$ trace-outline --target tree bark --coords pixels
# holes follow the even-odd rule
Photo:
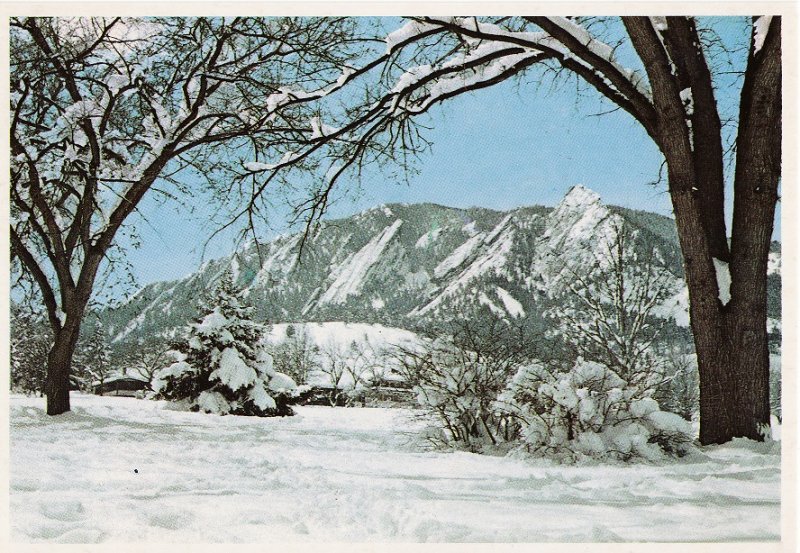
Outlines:
[[[45,386],[45,394],[47,398],[47,415],[58,415],[70,411],[70,378],[72,362],[79,334],[79,324],[69,323],[69,319],[75,317],[68,315],[66,320],[69,324],[56,334],[54,343],[48,355],[47,362],[47,376]],[[83,319],[79,315],[78,320]]]
[[[771,229],[771,223],[754,224],[750,231],[761,234],[759,251],[764,252],[763,259],[748,260],[746,255],[734,248],[731,262],[732,276],[737,285],[731,287],[731,300],[724,306],[719,298],[719,290],[708,244],[702,234],[704,211],[681,206],[692,203],[691,193],[672,191],[677,225],[684,258],[686,281],[689,292],[691,326],[695,343],[700,381],[700,440],[702,444],[723,443],[735,437],[763,440],[765,427],[769,426],[769,358],[767,346],[766,290],[767,278],[766,262],[771,233],[762,229]],[[754,267],[746,280],[732,270],[736,263],[746,263]],[[767,212],[762,217],[770,217]]]
[[[734,191],[734,204],[731,240],[731,299],[727,306],[720,306],[720,329],[703,337],[703,360],[698,347],[701,393],[701,442],[705,444],[726,442],[735,436],[763,440],[770,424],[769,383],[769,358],[767,334],[767,265],[781,170],[781,128],[782,106],[781,83],[781,18],[772,17],[767,35],[760,48],[751,39],[751,48],[741,96]]]
[[[769,359],[767,345],[766,324],[762,330],[755,322],[762,320],[766,323],[766,309],[757,314],[750,310],[734,309],[723,316],[723,322],[717,329],[701,322],[693,323],[700,378],[700,415],[701,419],[700,440],[703,445],[724,443],[736,437],[744,437],[756,440],[764,440],[770,421],[769,396]]]
[[[50,317],[53,322],[54,343],[48,355],[47,372],[45,391],[47,398],[47,415],[57,415],[70,411],[70,379],[72,362],[85,313],[94,285],[97,272],[106,250],[95,247],[90,247],[76,286],[62,289],[62,302],[65,319],[62,323],[54,312]]]

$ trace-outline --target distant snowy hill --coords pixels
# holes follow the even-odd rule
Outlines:
[[[395,204],[377,207],[345,219],[325,221],[297,259],[301,234],[288,235],[259,246],[260,252],[253,246],[230,257],[209,262],[187,279],[147,285],[121,307],[100,314],[115,344],[130,344],[149,336],[171,337],[197,314],[202,297],[225,270],[230,269],[248,302],[255,307],[257,319],[272,323],[339,321],[412,329],[451,317],[492,317],[526,322],[536,328],[550,297],[587,263],[608,238],[611,226],[620,221],[635,232],[636,247],[644,251],[654,247],[676,281],[682,278],[681,258],[673,220],[659,215],[604,205],[597,194],[583,186],[575,186],[555,208],[532,206],[502,212],[481,208],[459,209],[430,204]],[[780,254],[777,242],[770,259],[770,318],[780,319]],[[688,323],[685,292],[660,309],[663,316],[683,327]]]

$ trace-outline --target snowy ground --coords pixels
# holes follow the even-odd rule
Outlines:
[[[405,410],[311,407],[298,408],[299,416],[283,419],[214,416],[166,410],[161,403],[133,399],[74,395],[72,413],[52,419],[44,415],[42,400],[12,395],[10,497],[12,541],[22,542],[178,541],[182,542],[335,541],[617,541],[778,540],[780,523],[780,445],[740,442],[706,449],[696,458],[666,465],[562,466],[536,461],[424,450],[412,431],[418,426]]]

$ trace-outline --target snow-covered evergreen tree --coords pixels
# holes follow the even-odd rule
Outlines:
[[[47,355],[52,343],[52,333],[44,320],[27,311],[20,306],[12,304],[10,322],[10,384],[12,391],[40,395],[44,393],[46,374]]]
[[[209,413],[264,416],[284,416],[294,414],[288,404],[297,391],[297,386],[291,378],[274,370],[271,356],[258,345],[263,332],[263,326],[251,320],[251,308],[239,302],[240,292],[235,286],[230,272],[225,272],[216,288],[207,313],[189,326],[188,337],[172,351],[175,362],[156,373],[154,383],[155,397],[186,403],[192,409]]]
[[[82,388],[90,390],[97,386],[101,392],[105,382],[112,372],[111,351],[106,331],[102,323],[97,321],[91,335],[85,343],[79,345],[76,357],[76,375],[81,381]]]

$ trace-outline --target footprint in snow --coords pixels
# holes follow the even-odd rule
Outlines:
[[[185,527],[193,520],[194,516],[188,511],[176,509],[158,510],[148,516],[148,521],[150,525],[168,529],[180,529]]]
[[[78,528],[66,532],[54,541],[66,544],[82,544],[99,543],[105,540],[106,534],[102,531],[96,528]]]
[[[72,522],[82,520],[86,518],[85,510],[83,505],[80,501],[74,500],[68,500],[64,501],[60,501],[44,503],[40,504],[40,512],[46,517],[55,520]]]
[[[39,490],[40,486],[38,480],[31,478],[18,478],[10,481],[10,487],[12,492],[27,492]]]

